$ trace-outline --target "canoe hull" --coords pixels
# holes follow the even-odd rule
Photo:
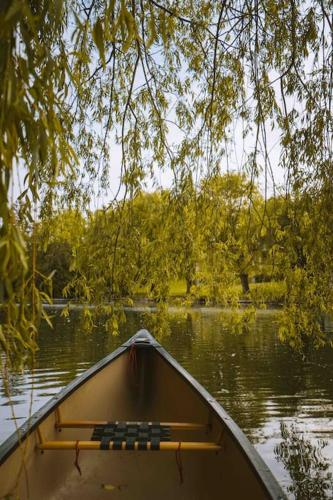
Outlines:
[[[252,498],[260,500],[269,498],[280,499],[284,497],[279,486],[248,440],[222,408],[147,332],[140,332],[123,346],[93,367],[66,388],[30,420],[30,430],[21,430],[21,445],[17,440],[17,436],[13,436],[0,448],[0,498],[10,494],[17,494],[22,499],[107,499],[112,494],[115,499],[168,499],[172,498],[197,500],[221,498],[234,499]],[[92,429],[79,427],[59,428],[59,422],[82,421],[190,422],[200,426],[194,430],[172,429],[171,439],[173,443],[180,443],[180,450],[168,451],[153,451],[79,450],[80,444],[91,439]],[[219,451],[201,449],[193,451],[182,449],[182,442],[213,443],[221,447]],[[70,441],[75,444],[71,449],[41,450],[40,446],[55,441],[61,443]]]

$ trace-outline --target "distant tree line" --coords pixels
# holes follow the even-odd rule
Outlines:
[[[238,282],[242,285],[243,294],[249,293],[250,281],[267,281],[278,279],[278,270],[274,257],[275,231],[282,228],[283,213],[278,221],[276,217],[276,206],[280,211],[287,206],[283,199],[272,198],[266,202],[260,194],[242,174],[228,174],[214,176],[202,182],[199,188],[195,188],[191,176],[186,177],[177,191],[161,190],[152,193],[140,191],[130,200],[116,204],[109,209],[90,212],[86,218],[81,212],[70,210],[60,212],[50,220],[39,224],[37,233],[38,243],[37,263],[39,271],[45,276],[52,276],[53,297],[84,295],[83,276],[85,284],[105,300],[133,295],[140,289],[146,288],[151,296],[159,300],[167,299],[171,280],[186,280],[186,293],[195,295],[203,289],[210,299],[224,302],[223,297],[230,286]]]
[[[186,293],[189,300],[203,299],[208,303],[236,304],[240,297],[248,296],[253,282],[283,282],[285,287],[284,308],[280,330],[281,336],[297,346],[312,328],[316,329],[316,343],[324,337],[321,328],[322,315],[326,313],[324,297],[332,293],[332,267],[320,264],[317,257],[324,244],[319,218],[321,200],[301,193],[271,197],[265,200],[259,190],[242,174],[230,173],[206,178],[196,187],[190,174],[184,177],[177,190],[139,191],[127,201],[114,203],[112,207],[91,212],[85,216],[78,211],[68,210],[60,212],[45,222],[40,222],[37,231],[37,267],[41,277],[52,276],[53,297],[67,297],[97,304],[107,303],[115,299],[132,298],[140,292],[159,302],[167,301],[171,283],[178,280],[186,281]],[[320,275],[322,280],[320,287],[317,280]],[[308,309],[301,309],[305,303]]]

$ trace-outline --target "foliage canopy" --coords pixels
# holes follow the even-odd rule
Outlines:
[[[85,205],[95,187],[109,188],[109,173],[115,149],[111,144],[117,143],[121,151],[120,185],[108,207],[134,197],[148,177],[157,182],[159,169],[172,169],[175,191],[186,185],[183,181],[190,172],[199,176],[218,174],[224,162],[234,123],[239,123],[250,144],[243,166],[252,179],[262,170],[266,180],[271,170],[268,129],[279,128],[281,146],[280,163],[285,170],[288,191],[306,205],[300,215],[291,205],[287,227],[280,240],[285,243],[285,267],[292,270],[287,281],[290,289],[285,326],[297,346],[303,333],[321,343],[323,339],[318,320],[322,313],[331,311],[332,303],[332,113],[332,0],[260,0],[234,1],[185,0],[181,2],[148,0],[84,0],[61,1],[2,0],[0,7],[0,298],[3,305],[4,321],[0,328],[0,341],[5,353],[15,355],[34,347],[37,319],[44,314],[41,303],[45,298],[36,286],[36,222],[38,217],[49,218],[58,203],[73,206],[81,201]],[[299,306],[301,293],[303,313],[292,326],[290,320]],[[33,239],[30,264],[24,234]],[[125,219],[120,218],[115,238],[116,253],[120,225]],[[88,269],[98,281],[102,270]],[[99,253],[98,240],[94,240],[94,252]],[[303,254],[303,261],[299,261],[298,246]],[[248,199],[254,198],[250,189]]]

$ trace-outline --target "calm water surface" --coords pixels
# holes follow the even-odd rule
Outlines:
[[[271,469],[290,498],[305,499],[333,498],[333,482],[331,476],[333,469],[333,349],[324,349],[315,353],[305,360],[277,340],[277,327],[278,311],[259,311],[254,325],[249,334],[236,335],[229,332],[226,325],[225,312],[218,309],[203,308],[192,310],[171,310],[169,320],[170,332],[160,340],[164,347],[221,403],[247,435]],[[102,326],[91,334],[82,333],[78,313],[74,310],[68,319],[60,316],[60,309],[54,309],[54,330],[44,328],[39,334],[39,347],[34,370],[14,375],[10,378],[11,402],[5,395],[3,385],[0,385],[0,441],[4,440],[15,429],[15,425],[21,425],[30,412],[39,408],[69,382],[116,347],[146,324],[146,312],[139,308],[127,312],[127,323],[122,326],[120,336],[116,337],[106,333]],[[332,325],[328,324],[327,329],[332,331]]]

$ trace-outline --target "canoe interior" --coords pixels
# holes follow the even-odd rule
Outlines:
[[[119,499],[143,500],[172,498],[197,500],[206,499],[255,499],[272,498],[230,431],[225,426],[210,404],[203,398],[154,347],[139,347],[134,350],[129,346],[103,368],[87,380],[59,404],[59,413],[54,409],[9,456],[0,467],[0,498],[64,500]],[[55,429],[60,414],[61,421],[78,420],[187,422],[204,424],[204,428],[197,430],[172,430],[172,441],[212,442],[221,444],[221,451],[179,451],[127,451],[79,450],[78,462],[82,476],[74,465],[76,457],[76,450],[47,450],[42,453],[38,447],[40,441],[90,440],[93,429],[75,428]]]

